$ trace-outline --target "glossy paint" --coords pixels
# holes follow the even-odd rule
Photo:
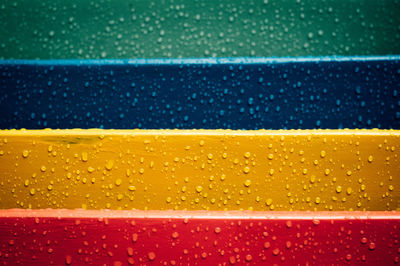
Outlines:
[[[166,129],[264,129],[365,128],[400,129],[400,98],[398,85],[400,81],[400,62],[398,56],[367,57],[280,58],[164,59],[110,60],[49,60],[45,61],[23,60],[10,60],[0,61],[0,87],[2,91],[0,98],[0,128],[6,129],[19,128],[37,129],[48,128]]]
[[[331,210],[398,210],[400,206],[400,132],[396,130],[288,130],[270,131],[194,130],[103,130],[97,129],[77,130],[0,130],[0,205],[1,209],[14,208],[35,208],[139,209],[162,210],[170,209],[185,210]]]
[[[0,6],[1,39],[0,58],[45,59],[93,58],[170,58],[193,57],[282,56],[358,55],[384,55],[400,53],[400,36],[399,32],[400,18],[400,3],[395,0],[361,0],[355,1],[333,0],[320,1],[310,0],[224,0],[220,1],[208,0],[193,0],[189,1],[175,0],[156,1],[152,0],[104,0],[100,1],[84,0],[8,0],[2,2]]]
[[[0,210],[0,262],[4,265],[115,265],[189,265],[274,265],[339,264],[392,265],[400,262],[400,212],[289,212],[285,213],[257,212],[189,212],[169,211],[163,212],[151,211],[147,212],[133,211],[33,210]]]

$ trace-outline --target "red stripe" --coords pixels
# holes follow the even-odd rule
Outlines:
[[[342,212],[300,212],[286,213],[276,212],[264,213],[254,212],[249,216],[249,212],[212,212],[207,214],[203,212],[163,212],[56,210],[41,210],[37,211],[19,210],[1,210],[0,215],[0,262],[6,265],[25,264],[37,264],[76,265],[90,263],[97,265],[105,264],[109,265],[146,264],[150,262],[157,264],[206,264],[211,265],[237,263],[290,264],[326,264],[359,263],[387,265],[400,261],[400,223],[399,212],[346,213]]]

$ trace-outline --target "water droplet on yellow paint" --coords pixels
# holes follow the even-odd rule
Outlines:
[[[223,173],[220,178],[221,181],[224,181],[226,177],[225,173],[224,175]]]
[[[214,156],[210,153],[211,154],[207,154],[209,155],[207,156],[210,161],[213,157]]]
[[[24,183],[24,186],[27,187],[28,187],[30,182],[29,181],[27,178]]]
[[[370,162],[370,164],[373,160],[374,159],[372,155],[371,154],[368,158],[368,162]]]
[[[87,152],[82,152],[81,157],[82,161],[85,162],[88,160],[88,156]]]
[[[247,188],[248,187],[251,185],[251,180],[245,180],[244,184]]]
[[[322,150],[320,154],[321,158],[324,158],[326,155],[326,151]]]
[[[122,181],[121,179],[117,179],[115,182],[116,185],[119,186],[121,185]]]
[[[30,155],[29,154],[28,150],[23,150],[22,155],[25,159],[26,158]]]
[[[341,186],[337,186],[336,188],[336,192],[339,193],[342,191],[342,187]]]
[[[348,187],[346,191],[346,192],[349,196],[352,192],[352,188],[350,187]]]
[[[272,204],[273,200],[270,198],[269,197],[266,201],[266,205],[269,206]]]
[[[250,156],[251,155],[250,152],[246,152],[244,155],[244,157],[248,159]]]
[[[269,172],[270,175],[272,176],[274,173],[274,169],[270,169]]]
[[[275,157],[274,156],[273,154],[269,154],[268,157],[269,160],[271,160]]]
[[[136,189],[136,187],[132,185],[127,188],[131,191],[135,191]]]
[[[244,173],[247,174],[250,172],[250,168],[246,166],[243,170]]]
[[[316,197],[315,202],[317,204],[319,204],[321,201],[320,197]]]
[[[203,187],[199,185],[199,186],[196,187],[196,190],[199,194],[203,189]]]
[[[107,170],[111,170],[112,169],[114,164],[113,160],[108,160],[110,161],[107,161],[105,166]]]
[[[41,166],[41,168],[40,168],[42,172],[45,172],[46,171],[46,167],[45,166]]]
[[[30,195],[32,195],[32,197],[35,193],[36,192],[34,188],[31,188],[30,191]]]

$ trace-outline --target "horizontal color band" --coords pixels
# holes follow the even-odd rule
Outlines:
[[[181,130],[93,130],[22,130],[0,131],[0,208],[35,208],[140,209],[163,210],[170,209],[209,210],[398,210],[400,205],[400,132],[395,130],[302,130],[283,131]]]
[[[90,0],[21,0],[17,1],[3,1],[0,14],[1,34],[0,58],[62,59],[69,58],[148,58],[252,56],[358,55],[376,55],[399,54],[399,2],[391,0],[372,1],[368,0],[348,1],[278,0],[245,1],[240,0],[218,1],[176,1],[168,0],[155,2],[136,0],[107,0],[100,3]]]
[[[315,212],[312,217],[307,213],[295,212],[285,219],[278,211],[275,218],[268,218],[268,213],[260,213],[249,217],[247,212],[232,217],[230,213],[220,212],[224,216],[209,214],[205,217],[199,217],[189,212],[165,212],[158,216],[152,216],[153,211],[146,215],[123,211],[42,210],[1,210],[0,218],[0,263],[8,265],[22,264],[27,265],[40,264],[73,265],[85,263],[115,265],[144,264],[150,263],[171,265],[190,264],[267,264],[343,264],[347,263],[356,264],[362,263],[388,265],[399,262],[400,253],[399,212],[371,212],[366,218],[364,213],[354,212],[354,216],[342,218],[343,212]],[[254,217],[258,215],[266,218]]]
[[[368,57],[271,58],[166,59],[104,60],[48,60],[42,61],[10,60],[0,61],[0,87],[2,91],[0,98],[0,128],[6,129],[19,128],[88,128],[159,129],[174,128],[187,129],[198,128],[219,129],[262,129],[365,128],[400,129],[400,95],[398,85],[400,81],[400,56]]]

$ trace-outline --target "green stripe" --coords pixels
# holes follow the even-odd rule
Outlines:
[[[0,6],[0,58],[50,59],[69,58],[142,58],[181,57],[291,56],[350,55],[379,55],[400,53],[400,1],[379,0],[329,0],[325,1],[303,0],[217,1],[213,0],[197,1],[146,1],[110,0],[104,1],[74,0],[19,0],[15,1],[4,1]]]

